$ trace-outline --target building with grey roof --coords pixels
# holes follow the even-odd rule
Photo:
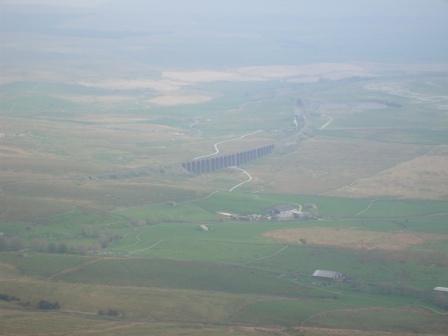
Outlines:
[[[342,281],[346,278],[345,277],[342,273],[334,271],[326,270],[317,270],[311,275],[316,278],[331,280]]]

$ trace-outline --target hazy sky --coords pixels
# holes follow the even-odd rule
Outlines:
[[[243,15],[266,13],[294,16],[337,17],[358,16],[425,16],[429,15],[440,16],[446,16],[448,9],[446,0],[336,0],[245,0],[241,1],[231,0],[224,1],[210,0],[85,0],[0,0],[0,6],[21,11],[33,10],[39,7],[48,11],[64,9],[68,12],[79,9],[96,9],[103,11],[118,9],[124,14],[132,13],[138,15],[150,12],[163,12],[167,10],[186,14],[199,13],[214,15],[230,14]]]
[[[53,0],[0,0],[0,31],[3,35],[4,45],[17,45],[9,50],[4,50],[11,60],[27,46],[44,58],[46,53],[53,58],[57,56],[58,46],[65,45],[64,57],[70,57],[66,48],[74,36],[85,39],[84,44],[77,39],[79,51],[73,58],[91,49],[93,55],[104,57],[112,52],[124,60],[166,66],[214,66],[288,63],[373,61],[380,62],[426,62],[443,63],[448,61],[448,2],[440,0],[237,0],[218,1],[208,0],[83,0],[74,1]],[[30,45],[25,34],[37,34],[53,38],[54,47],[43,50],[34,35]],[[116,39],[118,45],[97,43],[92,43],[92,39]],[[4,37],[4,33],[12,34],[21,32],[20,40],[15,36]]]

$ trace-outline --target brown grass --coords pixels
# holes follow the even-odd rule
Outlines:
[[[12,146],[0,145],[0,156],[20,156],[27,155],[28,153],[28,152],[22,149],[15,146]]]
[[[377,331],[365,331],[361,330],[341,329],[316,328],[310,328],[301,328],[301,330],[305,330],[306,332],[305,334],[309,336],[414,336],[417,334],[413,333],[389,332]],[[421,335],[432,336],[436,336],[436,334],[419,334]]]
[[[401,163],[389,169],[383,171],[371,177],[360,179],[353,184],[340,189],[334,194],[345,196],[368,197],[388,196],[410,198],[439,199],[446,199],[448,196],[448,191],[446,187],[448,184],[448,154],[443,155],[427,155],[421,156],[409,161]]]
[[[297,81],[317,81],[322,78],[329,79],[340,79],[358,76],[368,76],[369,72],[363,67],[358,65],[338,63],[322,63],[320,64],[310,64],[298,66],[289,66],[279,65],[263,66],[243,67],[224,70],[220,71],[199,69],[191,71],[166,71],[162,73],[162,77],[167,80],[192,84],[222,81],[263,81],[277,79],[291,79]]]
[[[207,102],[213,99],[212,97],[204,95],[192,94],[172,94],[168,95],[162,95],[151,99],[150,102],[157,105],[164,106],[175,106],[179,105],[198,104]]]
[[[300,193],[305,194],[328,193],[350,184],[361,178],[372,176],[401,162],[412,159],[421,154],[424,149],[420,146],[410,145],[378,143],[359,140],[354,141],[350,140],[325,138],[311,138],[291,148],[278,147],[275,155],[268,156],[250,170],[251,174],[259,178],[266,190],[279,193]]]
[[[340,229],[320,227],[321,228],[304,228],[275,230],[264,233],[263,236],[285,243],[293,243],[329,246],[346,248],[351,249],[374,250],[384,250],[395,251],[404,250],[415,245],[419,245],[432,240],[443,240],[448,239],[448,235],[439,235],[420,233],[396,232],[379,232],[363,230],[349,229]]]
[[[387,332],[381,331],[371,331],[348,329],[334,329],[328,328],[306,327],[301,327],[299,328],[295,328],[291,330],[292,334],[291,335],[323,336],[416,336],[415,333]],[[249,335],[290,335],[287,331],[282,328],[278,327],[240,327],[237,329],[246,332],[251,334]],[[421,334],[419,335],[434,336],[438,336],[435,334]]]

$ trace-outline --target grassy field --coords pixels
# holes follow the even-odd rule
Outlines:
[[[443,76],[422,75],[426,81],[438,84],[436,91],[420,83],[420,76],[392,74],[372,78],[359,78],[302,83],[280,79],[257,81],[200,81],[183,88],[181,94],[201,94],[213,99],[196,105],[158,106],[149,101],[161,92],[144,95],[136,83],[125,82],[129,87],[86,86],[81,84],[24,82],[0,85],[0,295],[0,335],[63,335],[318,335],[391,336],[423,334],[448,334],[446,300],[435,295],[431,288],[448,285],[447,195],[440,191],[444,185],[448,119],[443,104]],[[240,172],[227,170],[200,176],[189,175],[179,166],[183,161],[215,152],[214,144],[226,141],[220,148],[225,154],[270,143],[276,144],[274,154],[243,166],[254,179],[232,192],[228,191],[245,178]],[[218,211],[242,215],[265,214],[272,207],[285,204],[314,209],[317,217],[311,220],[271,221],[247,221],[221,218]],[[388,173],[410,177],[407,166],[412,163],[412,173],[425,178],[420,190],[406,184],[399,185],[399,196],[388,189]],[[316,268],[342,272],[350,279],[345,282],[321,282],[310,276]],[[293,122],[299,98],[306,115],[305,129],[299,132]],[[59,310],[43,311],[38,307],[40,301],[59,302]],[[280,230],[291,235],[286,241],[271,235]],[[439,162],[439,170],[429,170],[423,162]],[[367,240],[381,240],[368,245]],[[397,240],[408,239],[412,244]]]

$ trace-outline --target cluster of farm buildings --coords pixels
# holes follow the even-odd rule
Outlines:
[[[328,281],[345,282],[350,281],[350,278],[346,275],[340,272],[329,270],[322,270],[318,269],[313,272],[312,277],[316,279],[317,280]],[[446,287],[434,287],[433,291],[443,296],[448,297],[448,288]]]
[[[267,210],[265,214],[257,214],[243,215],[226,212],[219,212],[217,213],[221,218],[226,219],[248,221],[257,221],[270,220],[275,221],[298,220],[305,220],[318,219],[317,211],[319,210],[315,204],[307,204],[303,206],[285,205],[278,205]],[[349,276],[338,271],[317,269],[312,273],[312,277],[317,280],[326,281],[346,282],[351,281]],[[432,291],[448,296],[448,287],[435,287]],[[202,231],[208,231],[208,227],[203,227]]]
[[[308,204],[304,206],[284,205],[279,205],[271,208],[267,210],[265,214],[251,214],[245,215],[226,212],[216,212],[220,217],[224,219],[228,219],[244,221],[276,221],[299,220],[306,220],[317,219],[317,206],[314,204]]]

